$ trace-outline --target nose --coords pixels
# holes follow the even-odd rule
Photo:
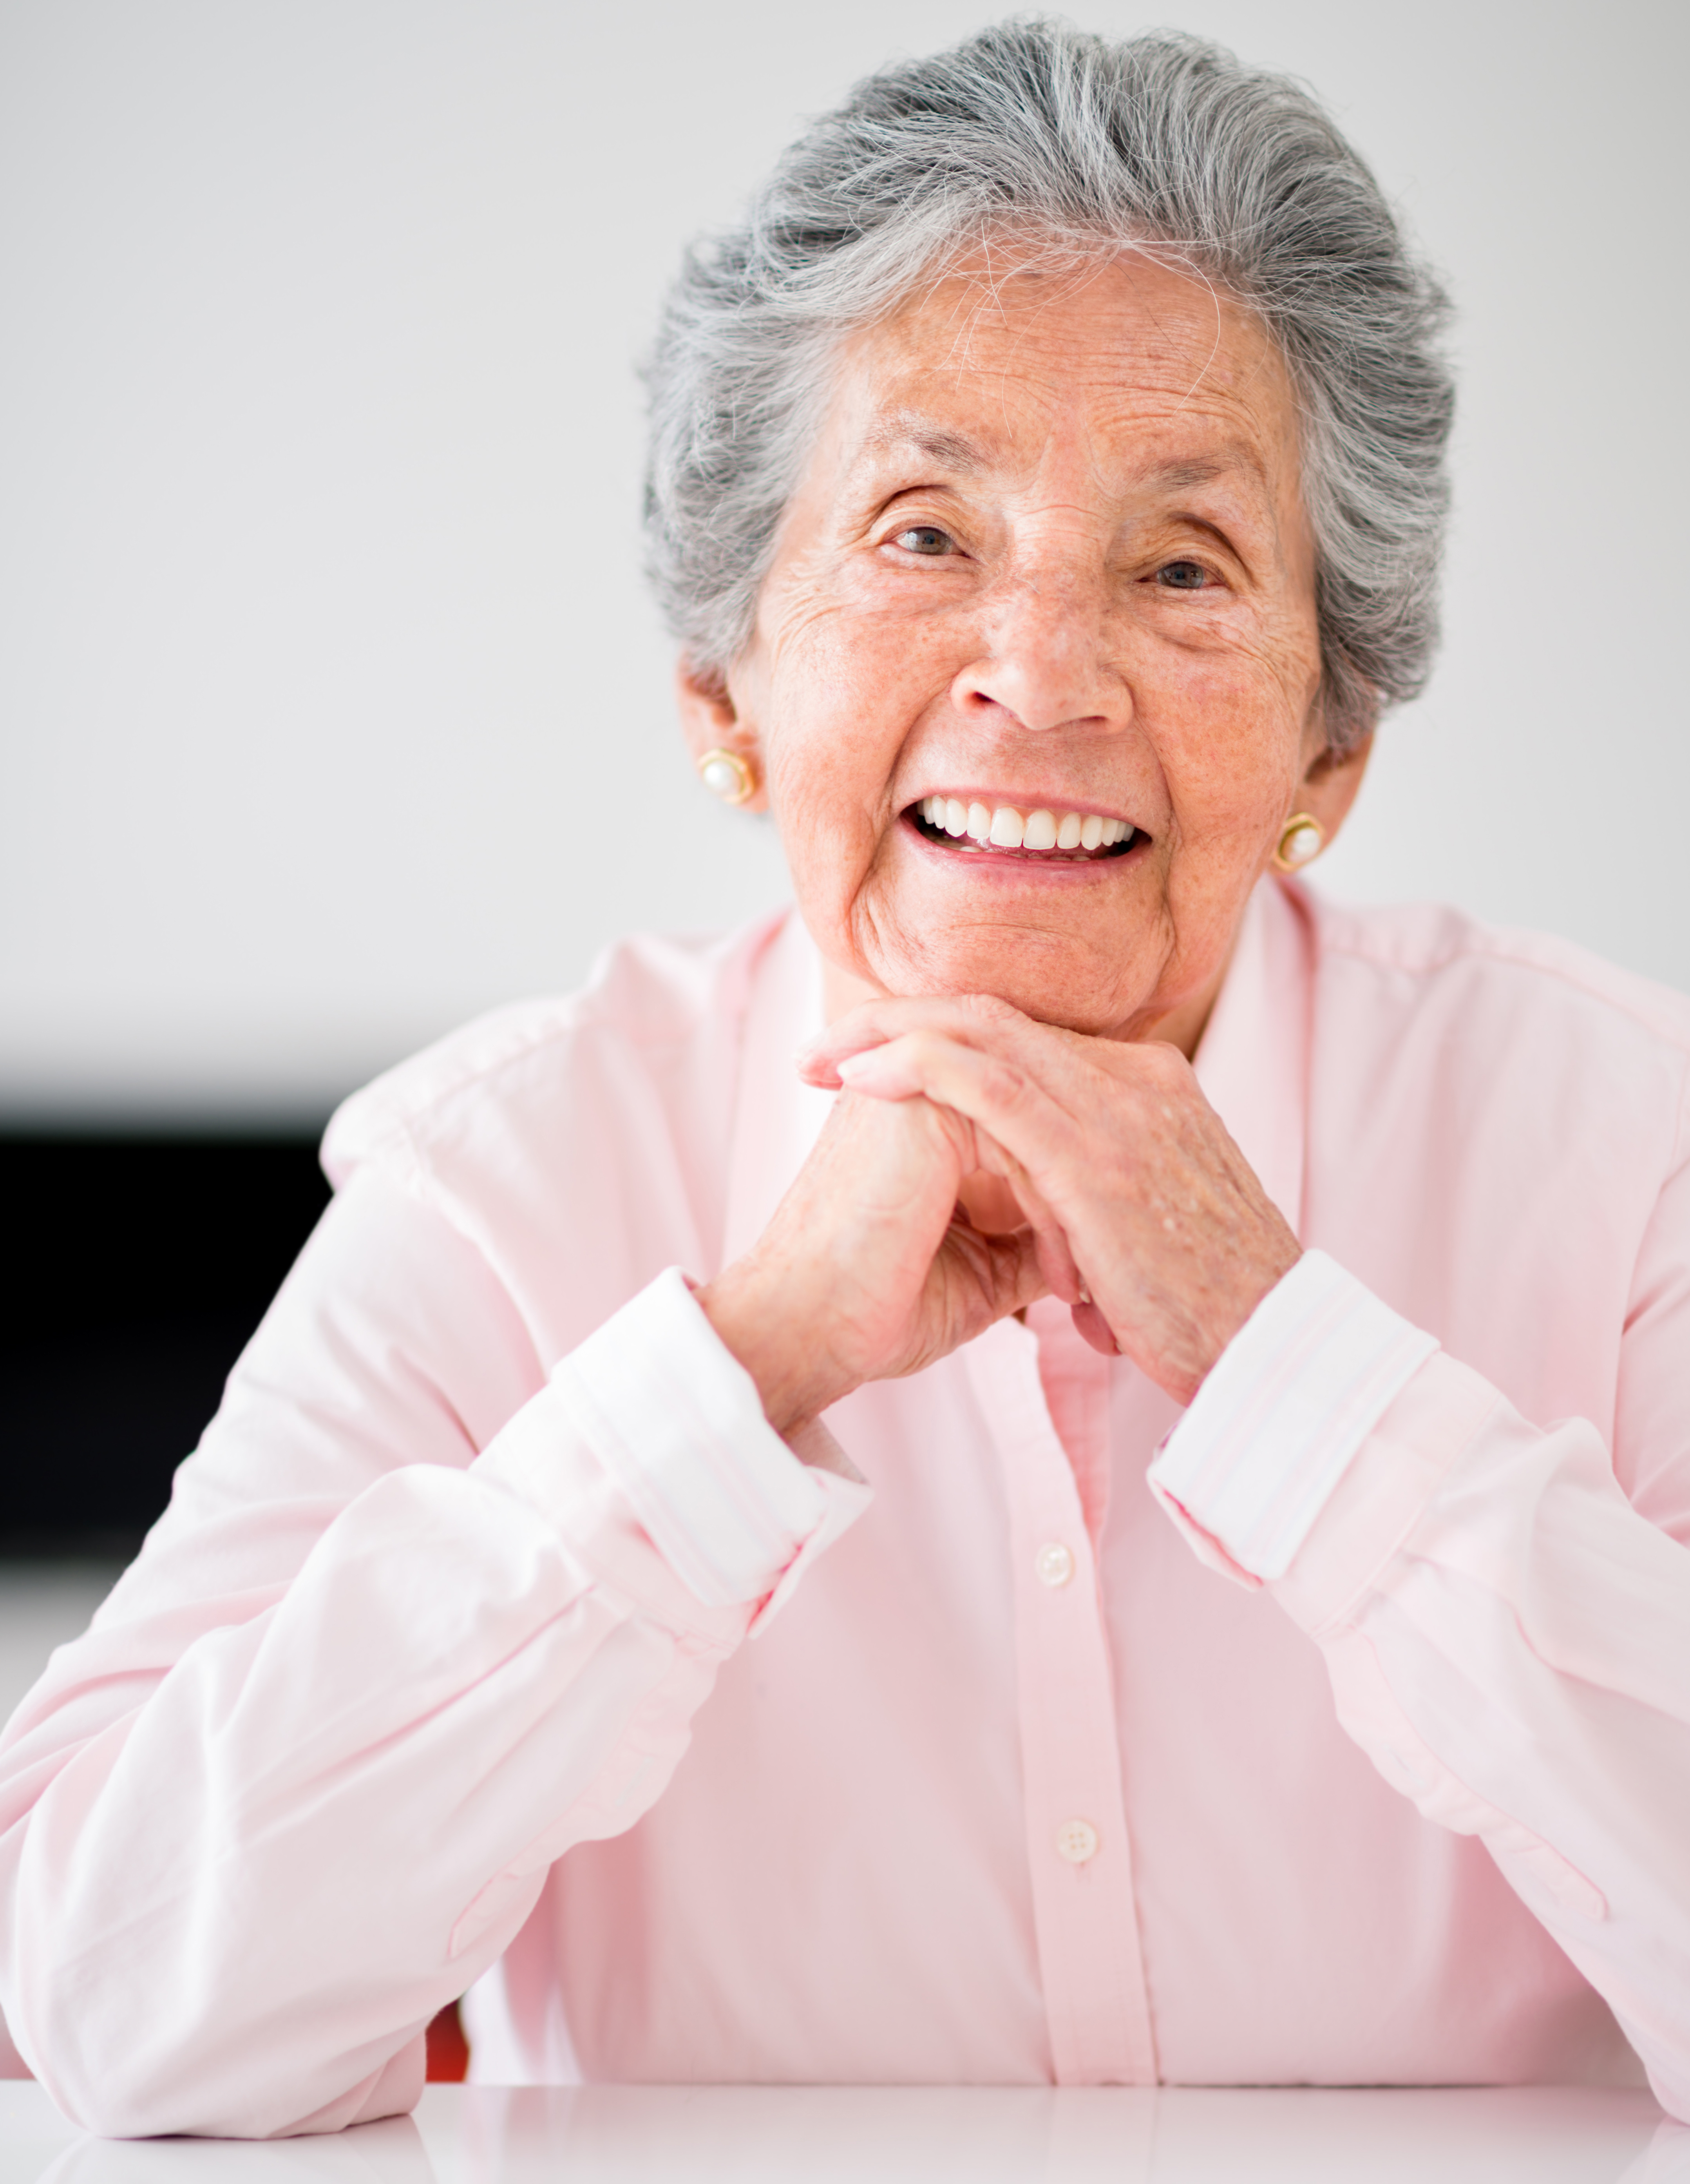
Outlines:
[[[980,717],[989,709],[1000,709],[1028,731],[1082,727],[1094,733],[1125,724],[1131,710],[1129,688],[1107,644],[1107,608],[1101,581],[1074,567],[1046,568],[1015,574],[991,604],[983,626],[983,652],[957,675],[951,688],[952,703],[964,717]]]

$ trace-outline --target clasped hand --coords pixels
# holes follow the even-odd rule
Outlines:
[[[838,1021],[800,1059],[808,1082],[842,1091],[809,1159],[755,1248],[700,1292],[700,1301],[726,1345],[753,1374],[776,1429],[790,1435],[859,1384],[918,1370],[1042,1295],[1056,1295],[1096,1347],[1125,1354],[1179,1401],[1188,1402],[1232,1335],[1300,1255],[1300,1246],[1172,1045],[1099,1039],[1038,1023],[994,998],[873,1001]],[[981,1212],[994,1197],[1008,1217]]]

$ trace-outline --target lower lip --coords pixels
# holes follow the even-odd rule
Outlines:
[[[1079,854],[1007,849],[978,844],[969,838],[934,834],[918,820],[912,808],[901,815],[903,826],[929,855],[953,866],[965,865],[971,874],[1023,881],[1031,877],[1070,884],[1114,875],[1140,861],[1140,852],[1148,847],[1148,838],[1137,830],[1126,843],[1103,853]]]

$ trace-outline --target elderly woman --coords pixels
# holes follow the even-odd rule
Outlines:
[[[649,526],[655,573],[682,646],[681,711],[706,785],[779,826],[798,911],[713,944],[629,943],[578,998],[506,1011],[397,1071],[341,1112],[325,1153],[338,1191],[136,1564],[14,1721],[6,1747],[4,2009],[21,2050],[68,2112],[107,2131],[301,2132],[407,2109],[419,2093],[424,2025],[465,1989],[478,2074],[496,2080],[1216,2082],[1636,2081],[1690,2116],[1690,1008],[1554,942],[1486,932],[1446,911],[1343,913],[1290,878],[1343,823],[1381,706],[1418,688],[1429,656],[1449,391],[1433,348],[1442,307],[1364,168],[1301,91],[1176,37],[1115,44],[1033,25],[880,74],[793,146],[742,228],[688,261],[656,351]]]

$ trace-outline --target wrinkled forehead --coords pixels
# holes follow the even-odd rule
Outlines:
[[[1083,264],[994,263],[985,253],[947,268],[914,290],[896,309],[846,338],[837,358],[822,436],[836,478],[916,455],[959,477],[1023,469],[1061,436],[1082,442],[1106,467],[1159,471],[1170,486],[1202,482],[1230,469],[1256,478],[1271,498],[1297,488],[1298,433],[1295,390],[1279,348],[1255,312],[1193,270],[1126,249]]]

